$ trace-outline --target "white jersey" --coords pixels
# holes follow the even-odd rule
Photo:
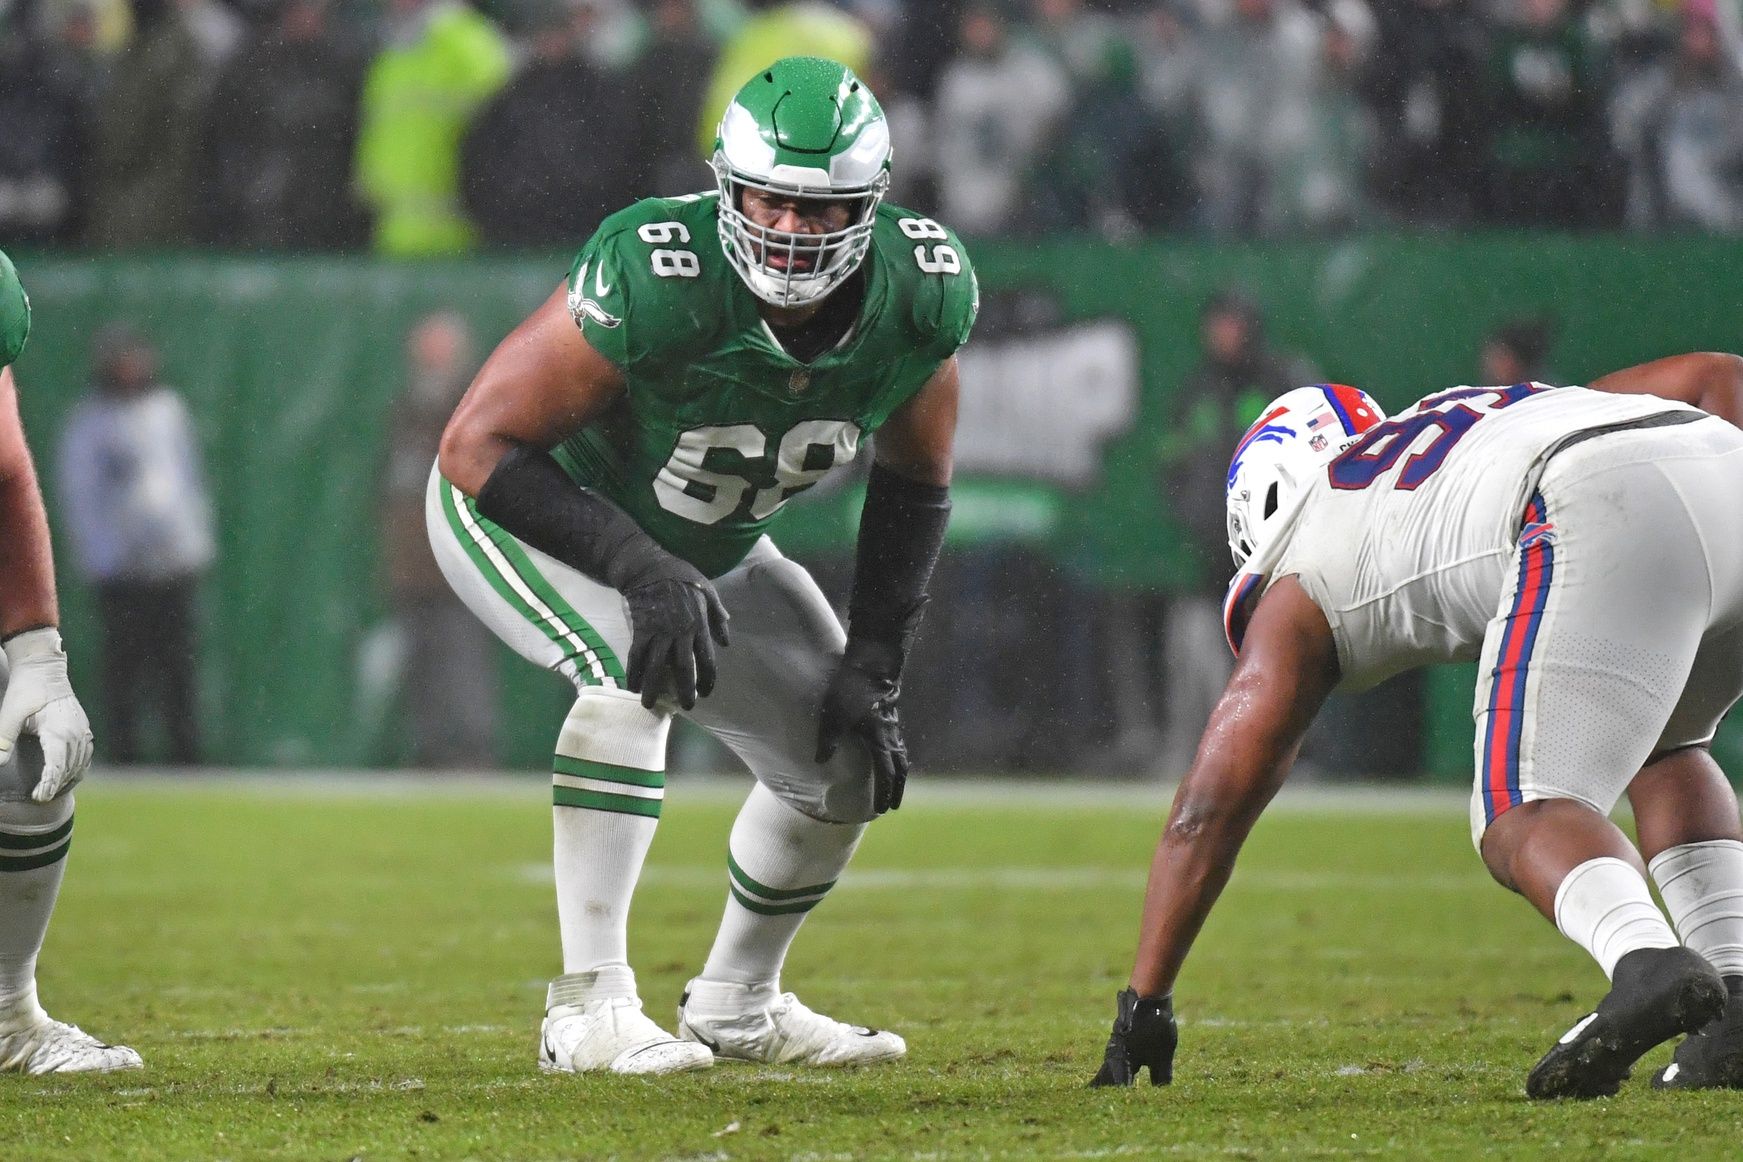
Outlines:
[[[1293,575],[1327,618],[1338,648],[1342,689],[1362,689],[1417,665],[1477,659],[1544,463],[1578,434],[1672,412],[1706,413],[1660,398],[1526,384],[1504,388],[1461,388],[1427,397],[1376,427],[1340,456],[1299,495],[1295,510],[1232,581],[1224,614],[1234,645],[1260,594],[1276,580]]]

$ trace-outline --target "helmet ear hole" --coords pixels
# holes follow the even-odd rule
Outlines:
[[[1279,483],[1273,480],[1268,489],[1263,510],[1263,517],[1268,519],[1277,511],[1279,503]]]

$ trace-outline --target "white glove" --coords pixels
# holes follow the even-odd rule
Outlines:
[[[35,733],[41,744],[45,764],[31,798],[44,803],[71,789],[85,774],[92,759],[94,744],[89,721],[70,684],[59,632],[51,626],[17,634],[3,643],[10,671],[4,694],[0,699],[0,764],[9,760],[20,732]]]

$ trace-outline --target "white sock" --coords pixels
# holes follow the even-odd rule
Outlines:
[[[1681,845],[1664,850],[1648,866],[1674,925],[1684,944],[1707,959],[1723,976],[1743,975],[1743,843],[1735,840],[1712,840]]]
[[[585,974],[615,965],[624,971],[599,977],[606,982],[628,980],[627,923],[632,895],[655,831],[663,799],[665,742],[670,719],[643,709],[638,697],[626,691],[591,688],[577,700],[562,728],[553,762],[553,856],[564,974]]]
[[[73,825],[73,796],[67,795],[48,803],[0,802],[0,1027],[33,1024],[46,1018],[37,1000],[35,981],[36,965],[63,878]]]
[[[579,973],[566,973],[549,983],[547,994],[547,1010],[562,1005],[579,1007],[595,1000],[621,998],[636,998],[638,994],[633,971],[625,964],[613,964],[591,971]]]
[[[753,789],[733,826],[729,848],[729,894],[721,927],[702,973],[704,980],[770,986],[776,991],[786,952],[809,910],[821,901],[846,866],[864,830],[864,824],[839,824],[817,821],[787,806],[759,782]]]
[[[1585,861],[1568,873],[1558,888],[1553,908],[1558,929],[1590,953],[1610,978],[1617,962],[1626,953],[1645,948],[1670,948],[1679,945],[1674,932],[1652,900],[1646,880],[1628,863],[1616,857],[1602,857]]]

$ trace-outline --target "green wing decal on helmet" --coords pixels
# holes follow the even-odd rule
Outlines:
[[[0,250],[0,368],[4,368],[16,360],[23,350],[30,331],[31,317],[30,303],[15,269],[4,252]]]
[[[718,220],[722,249],[741,278],[758,297],[779,307],[817,302],[850,277],[863,261],[870,244],[877,207],[888,186],[891,151],[888,123],[876,98],[851,70],[835,61],[812,57],[790,57],[774,62],[740,89],[723,116],[712,164],[721,193]],[[846,228],[817,234],[782,231],[758,225],[743,212],[740,200],[745,187],[798,197],[848,201],[852,210]]]

